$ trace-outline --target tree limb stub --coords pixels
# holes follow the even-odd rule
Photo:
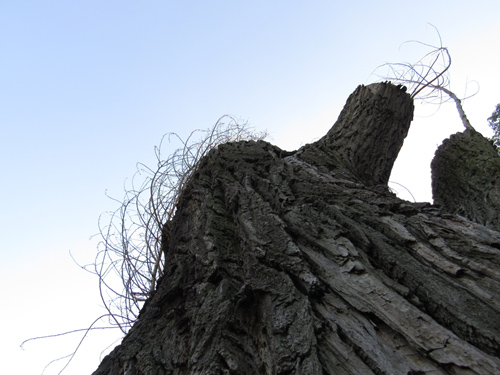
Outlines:
[[[493,143],[471,128],[461,133],[457,133],[446,139],[437,150],[431,165],[432,173],[432,186],[434,202],[442,206],[445,211],[454,214],[459,214],[496,230],[500,230],[500,157]]]
[[[393,165],[402,146],[413,118],[413,101],[403,86],[395,86],[389,83],[378,83],[367,86],[359,86],[349,98],[336,123],[326,135],[314,145],[337,153],[345,166],[363,183],[370,186],[377,185],[387,185]],[[304,153],[302,157],[308,159],[311,147],[304,147]],[[334,161],[339,164],[338,160]]]

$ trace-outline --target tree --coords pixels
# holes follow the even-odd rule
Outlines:
[[[413,116],[413,100],[403,87],[385,83],[358,87],[350,97],[337,122],[323,138],[290,153],[263,141],[238,142],[221,145],[203,158],[180,194],[175,215],[163,225],[162,249],[165,257],[164,270],[157,287],[142,309],[137,320],[120,345],[104,359],[94,375],[146,374],[495,374],[500,372],[500,237],[498,224],[474,216],[474,205],[465,206],[463,212],[473,219],[449,213],[446,199],[443,207],[403,201],[389,191],[387,183],[395,159],[407,133]],[[454,147],[444,147],[442,160],[457,159],[462,153],[462,137],[454,137]],[[484,179],[475,179],[454,184],[488,194],[475,183]],[[500,169],[493,171],[479,169],[473,173],[494,174],[490,179],[500,181]],[[468,178],[468,173],[445,174],[444,179]],[[471,129],[477,144],[492,144]],[[476,162],[473,153],[467,157],[472,165]],[[494,163],[500,163],[500,157],[496,153]]]
[[[496,147],[500,149],[500,104],[497,104],[495,110],[492,114],[488,119],[489,126],[493,129],[494,133],[494,134],[492,138]]]
[[[158,282],[164,272],[164,252],[162,248],[164,224],[170,222],[176,212],[180,196],[192,176],[198,170],[200,163],[208,153],[225,143],[246,140],[262,140],[268,136],[267,132],[257,132],[250,128],[247,123],[239,121],[229,115],[224,115],[218,119],[212,128],[194,130],[185,140],[174,133],[164,135],[159,146],[154,148],[157,161],[156,167],[152,168],[140,163],[130,186],[126,186],[124,199],[112,199],[119,203],[118,209],[100,217],[99,224],[101,239],[94,263],[83,266],[73,259],[78,266],[98,276],[100,296],[107,313],[97,317],[89,327],[40,337],[30,338],[22,342],[21,347],[29,341],[82,333],[82,339],[71,354],[50,361],[45,368],[61,360],[67,361],[59,373],[64,371],[77,353],[82,343],[91,331],[109,329],[120,329],[124,336],[135,322],[144,303],[154,292]],[[163,153],[163,143],[172,140],[180,142],[181,147],[165,157]],[[135,185],[137,180],[141,181],[140,186]],[[108,321],[103,326],[101,321]]]

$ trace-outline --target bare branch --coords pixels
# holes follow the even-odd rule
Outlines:
[[[454,101],[463,125],[467,129],[473,129],[464,112],[462,102],[466,98],[460,99],[450,90],[450,80],[448,75],[452,61],[451,56],[447,48],[442,46],[442,40],[438,30],[435,26],[430,24],[435,30],[439,38],[440,43],[439,47],[415,41],[410,41],[406,43],[416,43],[433,49],[415,63],[388,63],[380,65],[376,70],[383,68],[387,68],[387,74],[377,76],[382,80],[390,80],[397,84],[401,84],[406,86],[412,98],[420,100],[425,103],[436,103],[439,105],[449,100]]]
[[[20,345],[21,349],[25,350],[24,349],[24,345],[29,342],[41,339],[51,338],[63,336],[71,334],[85,331],[86,332],[92,330],[100,330],[113,329],[117,329],[117,327],[113,327],[108,326],[104,327],[93,327],[81,329],[77,329],[61,333],[48,335],[35,337],[24,340]],[[99,317],[99,319],[100,319],[106,316],[106,315]]]

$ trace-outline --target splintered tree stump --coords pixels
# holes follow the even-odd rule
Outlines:
[[[121,344],[104,359],[94,375],[283,374],[390,374],[500,374],[500,233],[462,216],[449,214],[428,203],[409,203],[398,198],[387,189],[387,180],[412,118],[414,105],[405,90],[387,83],[358,87],[351,96],[337,122],[325,137],[294,152],[286,152],[266,142],[242,142],[225,144],[209,152],[183,192],[174,219],[165,227],[164,248],[166,259],[164,276],[159,280],[155,294],[146,302],[137,321]]]

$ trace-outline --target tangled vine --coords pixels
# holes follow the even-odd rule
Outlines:
[[[138,170],[132,181],[131,188],[125,188],[125,195],[122,200],[114,199],[120,206],[116,211],[109,213],[108,217],[100,216],[99,227],[101,239],[96,257],[90,271],[98,276],[101,299],[111,318],[109,323],[118,327],[125,334],[135,321],[143,304],[155,289],[157,281],[163,275],[163,255],[161,249],[161,235],[163,225],[171,219],[175,213],[179,197],[189,179],[197,169],[202,158],[211,150],[224,143],[245,140],[261,140],[268,136],[267,132],[256,132],[247,127],[247,123],[241,124],[233,117],[227,115],[220,117],[211,129],[193,131],[186,140],[182,140],[176,133],[165,134],[159,146],[154,148],[157,161],[155,169],[138,163]],[[162,146],[166,140],[170,142],[174,140],[181,143],[181,147],[165,158],[162,153]],[[135,182],[140,176],[142,182],[137,189]]]

